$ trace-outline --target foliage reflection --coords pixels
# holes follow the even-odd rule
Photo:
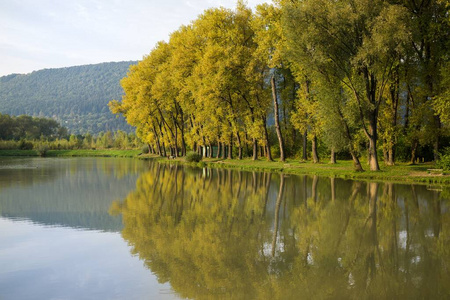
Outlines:
[[[306,298],[441,298],[450,296],[450,278],[448,269],[450,265],[448,200],[439,199],[439,194],[422,186],[395,185],[390,183],[364,183],[325,178],[231,171],[222,169],[193,169],[151,163],[150,170],[141,176],[134,191],[121,202],[114,202],[109,213],[122,215],[124,224],[122,234],[132,247],[132,252],[140,257],[161,282],[169,282],[180,296],[197,299],[214,297],[233,298]]]

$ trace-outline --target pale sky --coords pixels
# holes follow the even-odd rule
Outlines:
[[[167,41],[170,33],[176,30],[183,24],[188,24],[207,8],[222,6],[228,8],[235,8],[236,0],[77,0],[0,0],[0,76],[16,73],[29,73],[35,70],[47,68],[55,68],[114,61],[140,60],[144,55],[148,54],[158,41],[163,40]],[[253,8],[258,4],[271,1],[269,0],[247,0],[248,5]]]

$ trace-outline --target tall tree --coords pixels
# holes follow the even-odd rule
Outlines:
[[[407,42],[409,34],[405,19],[408,14],[401,6],[388,4],[381,0],[369,2],[365,0],[350,1],[346,0],[333,2],[322,0],[317,1],[307,0],[299,1],[282,2],[284,17],[284,26],[288,39],[288,44],[295,59],[341,81],[351,92],[359,110],[361,125],[369,141],[370,165],[370,170],[379,170],[377,150],[379,109],[384,99],[383,94],[387,84],[389,76],[396,66],[398,54],[403,49],[403,45]]]

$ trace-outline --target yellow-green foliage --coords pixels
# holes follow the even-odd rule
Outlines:
[[[266,129],[272,125],[273,105],[270,79],[275,78],[275,91],[280,104],[281,130],[294,154],[300,147],[300,135],[306,132],[315,145],[317,137],[331,149],[351,152],[354,159],[359,156],[360,148],[367,148],[371,154],[370,169],[377,170],[376,158],[380,149],[392,154],[400,141],[411,156],[433,144],[438,150],[440,138],[448,133],[434,114],[438,114],[446,127],[449,122],[448,87],[448,58],[449,7],[444,1],[430,0],[417,11],[408,2],[396,3],[381,1],[278,0],[273,4],[261,4],[253,11],[239,0],[235,9],[213,8],[206,10],[191,23],[172,33],[168,42],[159,42],[143,60],[131,68],[121,83],[125,93],[120,101],[110,101],[111,112],[124,115],[128,123],[136,127],[138,137],[154,149],[170,148],[186,154],[186,149],[221,143],[242,149],[256,144],[265,146],[278,141],[266,136]],[[400,132],[408,137],[399,141]],[[101,146],[107,148],[109,144],[105,142]]]

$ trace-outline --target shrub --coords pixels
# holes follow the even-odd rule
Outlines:
[[[141,150],[142,153],[144,154],[148,154],[149,153],[149,149],[148,145],[144,145]]]
[[[191,151],[187,153],[185,159],[186,162],[200,162],[202,160],[202,156],[195,152]]]
[[[39,156],[44,157],[46,156],[48,149],[49,151],[49,146],[45,144],[39,144],[36,150],[37,151]]]
[[[0,140],[0,150],[15,150],[19,149],[19,143],[18,141],[6,140],[7,141]]]
[[[20,140],[19,145],[19,149],[22,150],[32,150],[33,148],[33,143],[29,142],[30,141]]]
[[[436,167],[447,171],[450,170],[450,150],[448,147],[442,155],[441,153],[439,160],[436,161]]]
[[[278,144],[277,144],[270,146],[272,157],[275,158],[279,158],[280,156],[280,149]]]

